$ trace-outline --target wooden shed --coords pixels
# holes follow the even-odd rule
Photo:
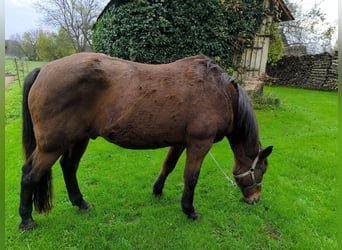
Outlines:
[[[259,31],[256,35],[254,39],[254,43],[253,47],[247,48],[242,55],[239,70],[233,73],[233,77],[237,79],[241,80],[243,88],[249,93],[257,93],[261,94],[263,89],[263,80],[266,75],[266,67],[270,42],[270,27],[273,22],[281,22],[294,20],[294,18],[283,0],[264,0],[264,8],[269,8],[272,3],[276,11],[272,12],[277,14],[279,16],[269,15],[265,16],[260,27]]]

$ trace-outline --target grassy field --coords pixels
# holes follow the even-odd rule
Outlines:
[[[18,232],[19,217],[18,212],[21,167],[23,163],[21,147],[21,89],[16,81],[6,91],[5,185],[6,189],[5,216],[6,249],[337,249],[337,155],[337,93],[270,87],[265,88],[265,92],[280,99],[280,107],[257,110],[261,139],[264,146],[274,145],[274,150],[269,159],[269,169],[263,180],[263,194],[260,202],[253,207],[241,202],[241,193],[237,188],[230,186],[208,156],[204,161],[195,196],[195,206],[202,215],[202,219],[196,222],[188,220],[181,210],[180,202],[183,186],[182,180],[184,161],[184,155],[166,182],[163,197],[157,198],[152,197],[152,186],[158,174],[167,149],[137,151],[123,149],[99,139],[91,142],[82,160],[78,175],[81,189],[86,199],[94,204],[94,209],[83,214],[69,203],[59,164],[54,167],[54,208],[48,216],[32,213],[39,226],[35,230],[22,233]],[[227,141],[225,140],[213,146],[212,153],[230,175],[233,162],[232,154]]]

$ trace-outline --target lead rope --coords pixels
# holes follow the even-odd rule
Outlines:
[[[236,186],[236,184],[224,171],[216,160],[212,153],[209,150],[209,154],[216,165],[220,170],[227,180],[228,182],[232,184],[232,186]]]

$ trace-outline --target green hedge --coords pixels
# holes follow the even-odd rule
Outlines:
[[[96,23],[93,34],[93,47],[95,51],[130,60],[147,63],[167,63],[183,57],[201,53],[220,60],[223,65],[231,67],[234,55],[241,54],[244,47],[252,44],[253,38],[260,25],[263,15],[265,11],[262,6],[263,0],[231,0],[227,1],[221,0],[149,0],[134,0],[118,4],[113,2],[102,14]]]

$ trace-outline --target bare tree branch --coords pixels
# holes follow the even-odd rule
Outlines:
[[[281,23],[280,28],[281,32],[285,38],[287,46],[303,46],[308,50],[313,53],[318,52],[325,51],[331,48],[331,40],[335,30],[334,26],[326,22],[326,15],[321,11],[319,2],[315,2],[315,4],[308,12],[303,12],[301,5],[294,3],[294,0],[289,0],[291,1],[286,1],[291,11],[295,17],[295,20]]]
[[[103,7],[102,1],[98,0],[38,0],[35,5],[39,12],[40,12],[44,15],[43,21],[50,26],[63,29],[69,36],[75,50],[78,52],[89,50],[91,46],[91,41],[92,27]]]

